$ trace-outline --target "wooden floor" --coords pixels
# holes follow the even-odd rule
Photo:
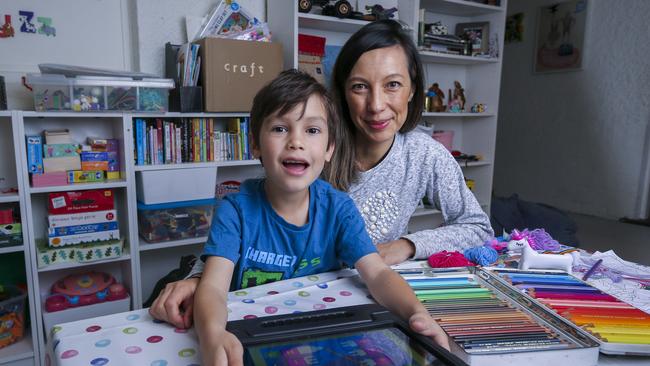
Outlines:
[[[620,257],[626,260],[650,266],[650,227],[626,223],[590,216],[570,213],[569,215],[574,219],[577,225],[577,235],[581,248],[590,251],[606,251],[612,249]]]

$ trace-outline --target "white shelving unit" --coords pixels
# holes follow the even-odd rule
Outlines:
[[[421,51],[420,55],[424,65],[426,76],[425,88],[437,81],[446,94],[448,89],[453,89],[453,81],[458,80],[464,89],[467,101],[466,112],[460,113],[423,113],[422,122],[434,125],[436,130],[454,130],[453,148],[467,154],[480,154],[485,160],[460,164],[466,177],[477,181],[474,193],[484,209],[489,212],[492,186],[493,164],[495,151],[499,93],[502,62],[500,57],[494,58],[464,56]],[[274,38],[283,44],[285,68],[298,67],[298,33],[327,37],[327,45],[343,45],[350,35],[368,22],[319,15],[320,8],[316,7],[308,14],[298,12],[297,3],[287,1],[267,7],[267,19],[274,32]],[[465,0],[396,0],[391,4],[381,4],[385,7],[397,6],[400,20],[417,31],[420,9],[425,9],[425,22],[432,23],[439,20],[448,27],[449,32],[453,33],[457,23],[490,22],[490,35],[498,39],[499,55],[503,55],[503,41],[507,0],[502,0],[500,6],[487,5]],[[418,209],[413,216],[409,227],[411,231],[434,226],[442,223],[440,212],[435,210]],[[487,104],[487,113],[468,113],[473,102]],[[417,34],[414,30],[413,37],[417,42]]]
[[[192,253],[198,255],[208,237],[195,238],[151,244],[139,238],[136,185],[136,173],[158,170],[178,170],[179,174],[190,168],[214,167],[218,176],[216,181],[239,180],[263,174],[259,160],[192,163],[163,165],[135,166],[134,161],[133,123],[136,118],[160,118],[166,120],[177,120],[181,118],[214,118],[217,125],[226,123],[226,118],[247,117],[248,113],[200,113],[184,114],[175,112],[163,113],[129,113],[9,112],[0,111],[0,144],[5,156],[15,155],[16,159],[6,159],[5,165],[0,165],[0,173],[14,178],[8,184],[19,188],[19,193],[0,194],[0,204],[20,203],[23,227],[24,245],[0,248],[0,258],[11,253],[23,253],[29,290],[29,310],[33,324],[24,339],[13,345],[0,350],[0,364],[21,365],[45,364],[47,330],[43,326],[44,303],[54,282],[67,275],[92,270],[108,272],[128,288],[131,298],[130,309],[138,309],[149,296],[157,280],[178,266],[178,261],[181,256]],[[124,241],[124,250],[121,257],[83,263],[65,263],[39,268],[37,264],[36,241],[46,238],[47,220],[47,198],[49,193],[89,189],[112,189],[115,195],[115,201],[121,235]],[[68,128],[75,142],[84,142],[88,136],[119,139],[121,179],[95,183],[79,184],[48,187],[31,187],[26,162],[26,149],[25,136],[41,134],[44,130]]]
[[[25,310],[25,315],[31,318],[30,327],[26,327],[23,338],[18,342],[4,348],[0,349],[0,364],[16,366],[23,365],[33,365],[39,354],[38,349],[36,313],[36,308],[34,274],[34,269],[31,264],[31,246],[25,244],[29,243],[27,228],[27,208],[25,202],[26,191],[23,184],[23,178],[20,171],[23,165],[22,158],[17,152],[17,141],[21,138],[17,116],[18,112],[8,111],[0,111],[0,154],[4,157],[0,162],[0,176],[2,180],[0,187],[4,190],[10,187],[18,188],[18,193],[0,194],[0,204],[17,204],[20,211],[23,234],[23,245],[0,248],[0,266],[6,265],[3,260],[12,260],[17,253],[21,253],[25,268],[24,276],[27,284],[28,306]]]
[[[149,243],[139,236],[137,229],[137,201],[128,202],[133,205],[132,210],[132,221],[135,229],[131,237],[136,246],[138,252],[136,262],[140,269],[140,280],[139,307],[149,297],[157,281],[179,265],[179,259],[183,256],[190,254],[199,255],[208,237],[191,238],[157,243]],[[155,165],[137,165],[129,164],[127,171],[127,181],[135,186],[137,177],[136,172],[145,173],[149,171],[178,171],[178,174],[183,174],[183,170],[195,168],[214,168],[217,175],[217,183],[231,180],[242,181],[247,178],[261,176],[262,170],[259,160],[243,160],[241,161],[225,161],[173,164]],[[137,118],[160,118],[173,121],[183,118],[213,118],[215,122],[215,129],[225,130],[228,118],[249,117],[249,113],[186,113],[170,112],[162,115],[158,114],[141,114],[125,116],[125,122],[128,126],[129,132],[132,136],[133,120]],[[130,146],[127,153],[127,161],[134,161],[133,150],[133,139],[129,138]]]

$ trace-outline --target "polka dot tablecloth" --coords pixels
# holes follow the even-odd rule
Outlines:
[[[58,325],[51,330],[46,365],[75,366],[129,365],[148,366],[182,366],[199,365],[201,361],[196,333],[193,328],[187,330],[175,328],[168,324],[155,321],[148,313],[147,309],[138,310]],[[367,290],[353,270],[342,270],[335,272],[331,272],[286,280],[229,293],[228,298],[228,320],[235,320],[362,304],[372,303]]]

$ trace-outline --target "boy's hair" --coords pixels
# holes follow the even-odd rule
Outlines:
[[[274,79],[263,87],[254,97],[250,120],[250,127],[254,144],[260,147],[260,131],[265,121],[274,115],[283,116],[297,106],[302,106],[301,118],[304,113],[307,102],[312,95],[319,96],[325,111],[328,130],[328,147],[335,143],[335,150],[331,162],[324,167],[322,177],[337,189],[346,190],[350,183],[344,178],[342,183],[340,177],[344,177],[349,174],[342,174],[339,150],[351,148],[350,137],[339,121],[336,107],[326,88],[310,75],[304,72],[294,69],[290,69],[282,72]]]

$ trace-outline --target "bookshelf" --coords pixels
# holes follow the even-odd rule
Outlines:
[[[437,81],[446,95],[456,79],[463,85],[467,101],[464,113],[444,113],[424,112],[421,123],[435,126],[436,130],[454,130],[453,148],[467,154],[478,154],[483,156],[484,160],[473,162],[459,162],[465,176],[477,182],[474,193],[484,210],[489,213],[492,187],[493,164],[495,151],[499,93],[502,62],[500,57],[490,58],[448,54],[429,51],[420,51],[426,75],[425,89]],[[350,35],[365,25],[366,21],[339,18],[320,15],[320,7],[314,6],[310,13],[299,13],[296,2],[283,2],[267,8],[267,19],[274,32],[274,38],[283,44],[285,68],[298,67],[298,33],[325,37],[328,45],[343,45]],[[503,45],[507,0],[502,0],[499,7],[465,0],[396,0],[382,3],[385,8],[397,6],[399,20],[414,30],[412,34],[416,45],[419,16],[423,9],[426,24],[441,21],[453,34],[457,23],[490,22],[490,35],[498,40],[499,57],[503,54]],[[442,224],[441,212],[430,209],[419,209],[413,214],[409,227],[410,232],[433,227]],[[485,113],[468,113],[473,103],[485,103],[488,108]]]
[[[0,350],[0,364],[22,365],[45,364],[47,332],[44,328],[43,305],[53,283],[67,275],[91,270],[107,272],[113,276],[128,289],[131,298],[130,309],[139,309],[151,293],[157,280],[178,266],[179,258],[190,253],[198,255],[208,237],[189,238],[152,244],[139,237],[136,184],[137,174],[162,170],[172,174],[182,175],[192,168],[213,168],[217,175],[217,181],[240,180],[263,175],[259,160],[210,161],[175,164],[145,165],[135,165],[133,128],[135,119],[158,119],[177,121],[187,118],[212,118],[222,131],[227,124],[228,119],[248,117],[248,113],[195,113],[185,114],[176,112],[160,113],[86,113],[14,111],[10,112],[0,111],[0,140],[4,155],[17,157],[0,163],[0,177],[8,176],[6,184],[18,187],[18,193],[0,194],[0,204],[19,204],[23,226],[24,245],[0,248],[0,264],[3,257],[19,253],[24,260],[29,294],[29,308],[31,327],[20,342]],[[47,198],[49,193],[71,191],[81,191],[90,189],[111,189],[115,196],[115,203],[121,236],[124,241],[124,249],[120,257],[80,263],[66,262],[39,268],[35,242],[46,238],[47,220]],[[119,140],[120,179],[100,182],[43,187],[31,187],[26,162],[26,135],[40,134],[45,130],[68,128],[75,142],[82,142],[89,136],[112,138]]]

